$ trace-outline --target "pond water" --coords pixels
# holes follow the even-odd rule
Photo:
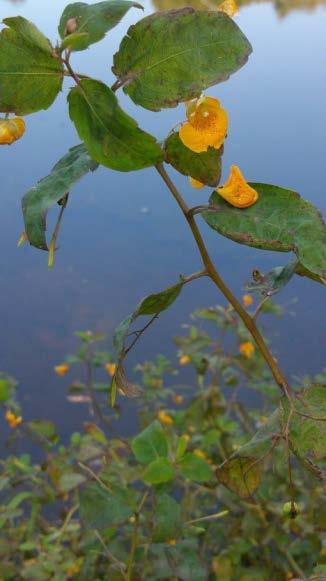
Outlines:
[[[16,243],[23,227],[20,205],[21,196],[43,176],[68,149],[80,141],[67,117],[66,97],[64,91],[50,110],[27,117],[27,131],[22,141],[0,151],[1,177],[0,280],[1,288],[0,317],[2,333],[0,348],[0,368],[17,377],[26,417],[44,417],[58,421],[62,433],[78,427],[86,409],[66,402],[66,381],[53,375],[53,367],[77,346],[73,331],[89,329],[109,332],[133,309],[143,295],[162,289],[175,281],[180,273],[188,274],[201,267],[198,254],[182,217],[153,169],[122,174],[102,168],[79,183],[73,192],[65,215],[54,269],[48,272],[46,254],[27,246],[17,250]],[[211,89],[208,93],[220,98],[230,117],[230,129],[223,160],[223,177],[227,175],[230,164],[235,163],[242,168],[248,180],[278,184],[298,191],[325,213],[326,57],[326,3],[300,0],[274,2],[242,2],[237,22],[252,43],[254,51],[247,65],[225,83]],[[324,287],[297,276],[277,300],[293,312],[275,322],[266,317],[261,321],[267,324],[274,352],[287,375],[298,377],[321,370],[325,363],[325,324]],[[195,307],[215,305],[221,298],[209,281],[199,280],[185,288],[182,298],[148,332],[130,358],[129,366],[162,353],[176,361],[172,340]],[[202,224],[209,248],[224,277],[238,296],[243,295],[243,285],[255,268],[265,271],[289,260],[289,255],[261,252],[237,245],[216,235]],[[74,68],[109,83],[113,81],[111,62],[122,35],[141,15],[132,9],[123,22],[99,44],[73,57]],[[66,2],[62,0],[49,3],[39,0],[14,1],[0,0],[0,18],[20,14],[32,20],[54,42],[57,37],[57,23]],[[161,138],[184,117],[184,108],[180,107],[155,114],[135,106],[120,90],[122,106],[138,119],[141,126]],[[205,203],[210,190],[191,190],[185,177],[175,176],[177,185],[182,189],[189,204]],[[169,0],[157,0],[156,8],[180,7],[182,3]],[[155,7],[146,1],[145,14],[152,12]],[[66,80],[66,91],[72,83]]]

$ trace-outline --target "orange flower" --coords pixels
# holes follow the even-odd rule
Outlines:
[[[245,307],[252,305],[253,301],[253,297],[251,295],[247,294],[244,294],[242,298],[244,306],[247,306]]]
[[[9,145],[21,138],[25,131],[25,123],[23,119],[19,117],[15,117],[11,119],[0,119],[0,146],[5,144]]]
[[[244,342],[240,344],[239,349],[240,353],[245,357],[249,359],[253,356],[255,349],[255,348],[252,342],[247,341],[249,342]]]
[[[188,121],[183,124],[179,131],[179,136],[183,144],[189,149],[197,153],[203,152],[207,151],[210,146],[216,149],[220,148],[224,141],[227,133],[228,123],[228,117],[226,111],[220,105],[220,103],[216,98],[203,96],[198,99],[192,100],[186,104],[186,112]]]
[[[217,192],[229,203],[233,206],[239,208],[246,208],[253,205],[258,199],[259,195],[246,181],[240,170],[237,166],[233,165],[231,168],[230,175],[224,186],[217,188]]]
[[[179,364],[183,366],[189,364],[190,362],[190,357],[188,355],[184,355],[179,358]]]
[[[177,542],[176,539],[170,539],[167,541],[169,545],[174,546],[178,543]]]
[[[63,376],[67,374],[70,368],[71,367],[67,364],[63,363],[54,367],[54,369],[55,373],[59,376]]]
[[[172,398],[175,404],[178,405],[182,404],[182,403],[184,399],[185,398],[181,395],[176,394],[172,396],[174,397]]]
[[[116,371],[116,364],[112,363],[108,363],[104,366],[109,376],[113,377]]]
[[[174,422],[173,418],[168,414],[167,414],[165,410],[160,410],[158,413],[158,418],[161,423],[167,425],[172,425]]]
[[[189,177],[189,182],[192,187],[196,189],[200,189],[204,187],[204,184],[201,182],[190,176]]]
[[[18,416],[13,412],[9,410],[7,410],[5,414],[5,418],[9,425],[12,429],[16,428],[16,427],[23,422],[22,416]]]
[[[193,450],[194,455],[195,455],[199,458],[203,459],[207,459],[207,457],[205,453],[205,452],[198,448],[197,448]]]
[[[234,1],[236,0],[225,0],[218,6],[218,10],[223,12],[226,13],[229,17],[233,17],[238,11],[238,7],[236,2]]]

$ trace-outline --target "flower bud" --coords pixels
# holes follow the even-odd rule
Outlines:
[[[77,31],[77,19],[75,18],[69,18],[66,24],[65,32],[65,36],[67,36]]]

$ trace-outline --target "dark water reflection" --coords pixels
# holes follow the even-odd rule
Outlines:
[[[44,175],[67,149],[79,141],[67,117],[65,95],[61,94],[51,110],[27,117],[27,134],[21,142],[0,151],[1,177],[1,255],[0,278],[1,292],[0,315],[2,334],[0,353],[0,367],[18,378],[27,416],[46,416],[58,421],[63,432],[79,425],[85,409],[65,402],[65,381],[54,376],[51,368],[75,347],[74,330],[91,328],[110,331],[137,303],[143,295],[172,283],[180,273],[190,273],[199,267],[198,255],[182,218],[153,170],[122,174],[101,169],[81,182],[73,192],[65,218],[55,268],[48,273],[45,254],[30,248],[16,249],[16,241],[22,229],[20,202],[22,194]],[[281,21],[271,3],[253,3],[242,8],[237,21],[253,44],[254,52],[248,65],[226,83],[212,89],[209,94],[218,96],[229,112],[231,126],[224,154],[224,175],[232,163],[238,163],[248,179],[278,184],[298,190],[325,213],[325,195],[326,9],[321,6],[313,12],[294,11]],[[325,363],[325,322],[323,302],[324,289],[319,285],[297,278],[280,297],[281,304],[289,304],[296,297],[295,314],[272,324],[274,351],[289,375],[300,375],[320,370]],[[130,365],[160,352],[175,358],[171,340],[194,307],[215,304],[219,299],[215,290],[207,281],[198,281],[184,291],[183,301],[174,306],[148,334],[130,360]],[[241,296],[243,283],[257,267],[263,271],[287,261],[288,255],[259,252],[217,237],[203,226],[213,256],[235,293]],[[122,34],[140,16],[132,10],[122,24],[102,43],[74,57],[75,68],[111,82],[110,64]],[[27,0],[23,5],[0,2],[0,18],[20,14],[32,19],[53,41],[56,37],[56,24],[66,2],[59,0],[46,6],[39,0]],[[121,93],[121,102],[129,113],[136,116],[142,127],[162,138],[184,116],[183,107],[154,114],[137,107]],[[209,193],[190,189],[185,178],[175,177],[191,205],[203,202]],[[316,3],[306,1],[297,3],[304,8]],[[145,12],[153,11],[148,4]]]

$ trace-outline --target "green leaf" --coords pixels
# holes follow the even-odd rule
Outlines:
[[[182,289],[184,283],[181,282],[158,293],[153,294],[146,297],[140,302],[135,311],[121,322],[114,331],[113,340],[114,347],[116,351],[118,360],[123,356],[124,348],[124,343],[129,331],[131,324],[135,321],[138,316],[144,316],[157,315],[167,309],[178,297]]]
[[[81,474],[77,473],[66,473],[62,475],[60,479],[59,484],[61,491],[65,493],[69,492],[79,486],[86,481],[86,477]]]
[[[303,199],[295,192],[271,185],[256,183],[249,184],[259,193],[259,198],[256,204],[246,209],[238,209],[230,205],[219,196],[216,192],[212,194],[210,202],[216,207],[216,211],[209,211],[202,213],[203,217],[209,226],[223,235],[239,243],[266,250],[286,252],[294,251],[302,265],[314,274],[326,279],[326,228],[321,216],[317,209],[311,204]]]
[[[57,437],[55,425],[53,422],[46,420],[32,420],[26,424],[29,429],[34,435],[38,437],[43,438],[52,442],[56,441]]]
[[[247,291],[254,292],[262,295],[263,296],[271,296],[281,291],[287,284],[295,273],[297,267],[298,261],[294,259],[284,266],[275,267],[265,275],[260,275],[257,280],[254,280],[245,286]]]
[[[295,412],[291,415],[289,427],[289,441],[294,452],[300,456],[312,456],[314,459],[319,460],[326,458],[326,385],[313,385],[300,393],[300,398],[296,398],[293,402]],[[289,417],[290,409],[288,399],[283,397],[280,404],[280,416],[283,429],[286,425]]]
[[[143,479],[146,483],[151,484],[159,484],[167,482],[173,479],[174,475],[174,470],[168,458],[158,458],[149,464],[148,464],[143,474]]]
[[[184,477],[190,480],[199,482],[203,482],[211,480],[212,476],[212,470],[208,463],[203,459],[191,453],[188,453],[178,462],[178,466],[181,472]]]
[[[103,529],[113,525],[120,524],[132,516],[136,508],[135,496],[134,491],[129,491],[120,487],[112,487],[112,491],[108,491],[96,483],[91,483],[81,489],[79,493],[80,503],[80,517],[85,527],[89,529]]]
[[[74,123],[79,135],[93,159],[105,166],[120,171],[130,171],[140,169],[154,165],[162,160],[163,152],[154,137],[140,129],[134,119],[129,116],[120,108],[117,98],[111,89],[103,83],[92,79],[82,79],[78,85],[71,90],[68,96],[70,118]]]
[[[0,35],[0,111],[22,115],[26,115],[42,109],[47,109],[52,104],[61,88],[63,77],[63,68],[59,60],[54,54],[54,49],[46,38],[32,23],[22,17],[4,18],[3,23],[8,27],[1,30]]]
[[[157,498],[156,509],[154,515],[154,519],[153,542],[161,542],[178,537],[181,527],[181,509],[177,501],[172,497],[165,493],[162,493]]]
[[[76,28],[75,33],[87,33],[87,38],[81,39],[79,43],[73,46],[73,50],[78,51],[86,49],[92,44],[97,42],[103,39],[108,31],[115,27],[132,7],[143,9],[143,7],[138,3],[125,0],[109,0],[90,5],[82,2],[77,2],[67,5],[61,17],[58,29],[62,40],[66,34],[66,26],[69,19],[76,19]]]
[[[60,46],[60,51],[61,51],[68,48],[72,51],[73,50],[79,50],[79,46],[84,43],[89,39],[89,35],[84,32],[78,33],[79,32],[70,34],[64,38]]]
[[[251,496],[259,486],[261,478],[261,464],[251,457],[236,457],[228,460],[215,470],[218,481],[242,498],[247,498]]]
[[[222,12],[205,11],[201,12],[188,7],[183,9],[158,12],[143,19],[129,29],[122,41],[118,52],[114,57],[114,65],[112,70],[124,87],[124,91],[135,103],[156,112],[163,107],[173,107],[180,102],[199,97],[203,90],[225,80],[245,64],[252,49],[247,39],[232,19]]]
[[[10,382],[4,379],[0,379],[0,403],[3,403],[9,399],[10,395]]]
[[[168,454],[168,446],[166,436],[160,423],[156,420],[146,428],[132,440],[132,449],[135,456],[138,461],[145,464],[148,464],[161,457],[166,458]]]
[[[87,173],[96,169],[97,165],[91,158],[87,152],[83,144],[81,144],[70,149],[66,155],[55,165],[51,173],[25,194],[22,201],[22,205],[26,232],[30,244],[40,249],[47,250],[47,245],[45,236],[46,224],[46,213],[51,206],[62,199],[76,182]]]
[[[215,187],[219,184],[221,176],[221,160],[223,152],[223,146],[218,150],[211,147],[206,152],[200,153],[196,153],[185,147],[181,141],[177,132],[173,132],[168,137],[164,145],[166,157],[166,161],[170,164],[183,175],[190,176],[203,183],[209,186]]]

